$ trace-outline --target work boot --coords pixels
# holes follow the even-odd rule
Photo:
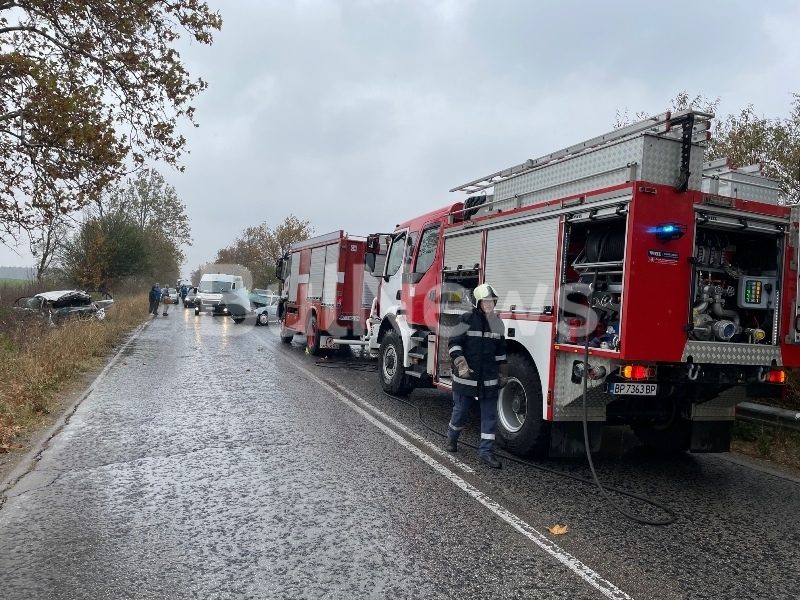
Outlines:
[[[451,452],[457,452],[457,440],[452,438],[448,438],[448,442],[446,446],[446,451]]]
[[[495,469],[499,469],[502,468],[502,464],[492,453],[487,455],[481,455],[480,457],[483,462],[488,466]]]

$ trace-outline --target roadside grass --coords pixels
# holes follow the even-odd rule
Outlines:
[[[800,469],[800,432],[741,421],[736,421],[733,431],[732,449],[747,455]],[[787,369],[787,384],[788,392],[785,398],[753,399],[755,403],[773,406],[790,410],[800,411],[800,369]]]
[[[147,300],[143,294],[132,296],[118,296],[103,321],[72,321],[58,327],[49,327],[43,319],[19,319],[5,302],[0,308],[0,380],[3,384],[0,388],[0,453],[20,446],[15,439],[39,423],[48,414],[61,393],[77,380],[85,372],[99,365],[107,354],[123,340],[130,331],[147,319]]]
[[[733,439],[731,445],[731,449],[743,454],[764,460],[800,469],[800,432],[741,421],[736,421],[733,432]]]

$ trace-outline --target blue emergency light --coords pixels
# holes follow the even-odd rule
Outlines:
[[[650,229],[649,231],[655,234],[656,238],[663,243],[681,238],[687,232],[687,226],[679,223],[664,223]]]

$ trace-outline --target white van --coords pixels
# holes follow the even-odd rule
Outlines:
[[[197,291],[195,310],[195,316],[204,311],[209,311],[216,315],[230,315],[236,323],[242,322],[247,314],[251,312],[250,300],[242,276],[218,273],[207,273],[202,276]]]

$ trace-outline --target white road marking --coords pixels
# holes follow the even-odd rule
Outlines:
[[[292,362],[292,366],[305,374],[311,379],[358,413],[402,446],[422,460],[489,510],[509,524],[520,533],[550,555],[608,598],[616,600],[634,600],[630,596],[563,549],[522,519],[470,484],[448,468],[415,446],[391,428],[365,410],[365,407],[410,435],[415,439],[423,441],[427,447],[432,447],[441,453],[433,444],[424,440],[401,424],[352,392],[347,392],[357,399],[358,403],[343,395],[329,384],[303,367]],[[449,455],[442,453],[466,470],[475,472]]]

